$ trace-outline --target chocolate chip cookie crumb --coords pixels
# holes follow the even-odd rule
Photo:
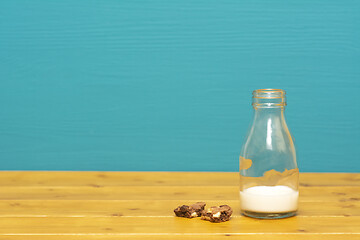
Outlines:
[[[218,207],[216,206],[211,207],[207,210],[202,212],[202,216],[201,219],[216,223],[224,222],[229,220],[233,211],[232,210],[230,206],[226,205],[222,205]]]
[[[192,218],[201,216],[201,214],[203,211],[206,204],[203,202],[198,202],[196,203],[191,205],[191,206],[186,205],[178,206],[175,210],[174,208],[174,213],[179,217]]]
[[[204,202],[198,202],[196,203],[191,205],[192,208],[194,209],[198,216],[201,216],[202,211],[203,213],[204,208],[206,205],[206,203]]]

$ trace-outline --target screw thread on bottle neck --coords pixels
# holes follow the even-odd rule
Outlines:
[[[280,89],[260,89],[253,91],[253,99],[252,104],[255,109],[262,108],[284,108],[285,105],[286,107],[286,93],[284,90]]]

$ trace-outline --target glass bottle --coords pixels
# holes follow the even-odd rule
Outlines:
[[[295,148],[292,137],[287,126],[284,115],[284,109],[286,104],[285,91],[280,89],[260,89],[253,91],[253,107],[255,111],[253,122],[241,151],[240,158],[240,194],[241,210],[243,215],[256,218],[271,219],[290,217],[296,215],[298,204],[298,183],[299,171],[297,165]]]

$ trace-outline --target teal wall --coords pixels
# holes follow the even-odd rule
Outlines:
[[[288,94],[287,120],[295,139],[298,150],[298,161],[301,171],[360,172],[360,123],[360,0],[304,0],[300,1],[278,0],[231,0],[143,0],[64,0],[60,1],[42,0],[1,0],[0,7],[0,170],[121,170],[198,171],[237,171],[240,148],[252,116],[251,91],[258,88],[284,88]]]

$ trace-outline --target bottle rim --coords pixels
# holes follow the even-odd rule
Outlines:
[[[254,90],[252,94],[253,94],[253,98],[266,99],[273,99],[284,98],[286,94],[286,91],[282,89],[274,89],[268,88],[266,89],[260,89]]]

